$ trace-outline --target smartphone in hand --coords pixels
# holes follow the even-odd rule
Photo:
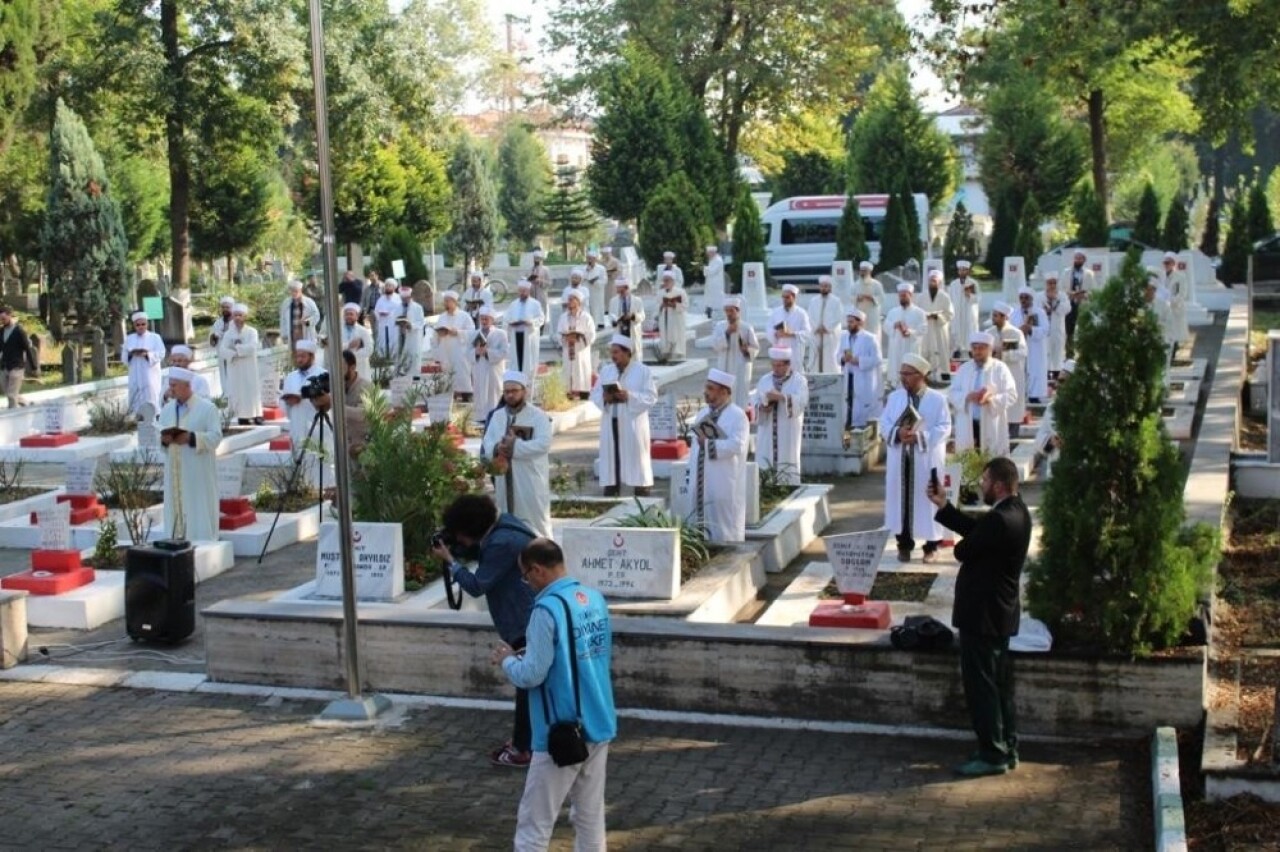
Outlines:
[[[931,468],[929,490],[931,494],[939,494],[941,489],[937,468]]]

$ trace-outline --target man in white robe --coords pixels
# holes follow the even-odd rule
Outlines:
[[[216,406],[206,398],[196,395],[192,387],[193,372],[185,368],[175,367],[170,369],[169,390],[171,398],[160,413],[159,423],[161,444],[167,454],[164,475],[164,526],[170,538],[194,541],[213,541],[219,537],[219,507],[216,466],[217,450],[222,437],[221,416]]]
[[[887,362],[887,385],[892,388],[897,386],[899,378],[899,367],[907,353],[920,355],[927,324],[926,312],[914,304],[914,290],[910,282],[901,282],[897,288],[898,304],[886,314],[884,329],[887,340],[886,350]]]
[[[686,320],[687,305],[686,292],[683,287],[677,285],[675,274],[670,270],[665,270],[660,273],[660,288],[657,293],[658,303],[658,363],[678,362],[685,360],[687,343]]]
[[[612,246],[605,245],[601,249],[602,254],[601,263],[605,270],[606,274],[606,296],[614,292],[617,279],[622,276],[622,270],[621,265],[617,258],[613,255]]]
[[[899,367],[899,387],[889,394],[879,421],[881,434],[886,442],[885,524],[896,537],[899,562],[909,562],[917,540],[923,540],[924,563],[937,562],[936,550],[944,536],[944,529],[934,521],[935,508],[928,498],[927,491],[932,472],[936,470],[940,480],[946,461],[946,446],[952,425],[947,400],[939,391],[929,388],[926,381],[930,363],[917,353],[906,353]]]
[[[981,296],[977,281],[970,276],[971,261],[961,259],[956,261],[957,277],[948,285],[953,314],[952,318],[950,343],[953,357],[959,358],[968,348],[968,342],[972,334],[980,330],[980,302]]]
[[[643,322],[646,316],[642,297],[631,294],[629,280],[620,276],[615,282],[616,294],[610,302],[609,313],[614,333],[632,337],[633,347],[632,351],[638,354],[643,352]]]
[[[1058,272],[1045,273],[1045,291],[1039,296],[1038,305],[1048,320],[1049,327],[1046,343],[1046,361],[1048,374],[1051,379],[1055,379],[1066,357],[1066,327],[1065,320],[1068,306],[1058,287]]]
[[[992,324],[983,330],[992,336],[992,356],[1006,365],[1013,376],[1018,396],[1009,408],[1009,430],[1012,436],[1026,417],[1027,349],[1025,337],[1020,329],[1008,322],[1014,310],[1007,302],[997,302],[993,307],[991,316]]]
[[[199,396],[210,400],[214,398],[208,379],[204,376],[190,369],[193,358],[193,349],[183,344],[178,344],[171,347],[169,354],[169,363],[170,369],[175,367],[185,369],[192,373],[191,386],[194,393]],[[162,404],[168,402],[171,396],[168,384],[166,379],[165,383],[165,391],[162,398]]]
[[[492,411],[483,435],[480,453],[482,459],[491,463],[493,471],[494,497],[500,511],[512,514],[524,521],[542,537],[551,537],[551,495],[549,481],[549,456],[553,427],[548,415],[528,401],[529,378],[523,372],[508,370],[503,377],[503,404]]]
[[[400,334],[395,323],[403,307],[398,291],[398,284],[394,278],[388,278],[382,284],[382,294],[377,298],[372,311],[373,325],[372,332],[375,343],[375,354],[388,365],[393,365],[398,358],[400,347]]]
[[[844,307],[839,298],[832,293],[832,276],[822,275],[818,279],[819,293],[810,299],[807,311],[813,330],[812,344],[810,348],[810,372],[819,373],[836,373],[840,371],[838,352],[838,342],[841,332],[841,323],[844,317]]]
[[[1038,425],[1034,444],[1033,469],[1043,469],[1043,478],[1048,479],[1052,474],[1052,465],[1058,459],[1062,445],[1062,440],[1057,430],[1055,419],[1055,400],[1051,399],[1047,405]],[[1057,389],[1061,389],[1075,370],[1075,360],[1067,360],[1062,364],[1057,377]]]
[[[797,305],[799,290],[795,285],[787,284],[782,288],[781,303],[771,311],[766,332],[766,338],[771,348],[786,348],[792,351],[792,368],[799,372],[803,371],[807,347],[812,337],[812,328],[811,319],[805,310]]]
[[[1024,286],[1018,290],[1019,305],[1015,307],[1009,319],[1010,324],[1022,331],[1026,344],[1026,402],[1040,404],[1048,399],[1048,371],[1047,348],[1050,328],[1048,319],[1035,303],[1036,293],[1029,287]]]
[[[706,259],[703,270],[704,280],[704,303],[706,314],[709,318],[716,316],[723,308],[727,291],[725,277],[725,267],[723,258],[719,255],[718,246],[708,244],[705,248]]]
[[[507,333],[494,325],[494,313],[491,307],[485,306],[478,310],[480,324],[471,342],[474,353],[472,420],[481,425],[501,402],[502,379],[507,367],[509,344]]]
[[[421,373],[423,343],[426,325],[424,308],[413,297],[413,288],[408,285],[400,285],[399,292],[401,303],[400,313],[394,318],[400,334],[400,346],[395,374],[402,376],[419,377]]]
[[[1065,323],[1068,355],[1073,351],[1075,327],[1079,317],[1081,309],[1092,293],[1106,282],[1096,282],[1093,271],[1086,266],[1086,253],[1082,250],[1075,250],[1072,265],[1064,269],[1060,276],[1060,284],[1065,286],[1069,309],[1065,319]]]
[[[590,316],[591,306],[590,301],[591,295],[589,290],[584,284],[584,267],[573,267],[569,275],[569,284],[562,293],[561,302],[562,311],[567,307],[564,302],[564,291],[575,290],[579,294],[580,306]]]
[[[544,264],[545,254],[540,250],[535,250],[532,255],[533,265],[525,278],[531,282],[532,296],[539,304],[544,315],[548,315],[548,304],[550,289],[553,282],[553,278],[550,268]]]
[[[545,315],[540,305],[531,295],[532,284],[526,279],[520,279],[517,283],[517,298],[505,312],[504,319],[510,346],[509,364],[511,368],[526,375],[531,385],[536,379],[538,364],[539,338]]]
[[[466,400],[472,393],[473,340],[475,329],[469,315],[459,309],[458,295],[455,291],[449,290],[443,293],[444,311],[438,316],[434,330],[436,341],[432,354],[448,377],[455,397]]]
[[[595,323],[590,314],[583,309],[583,292],[575,288],[568,288],[562,294],[562,303],[566,306],[558,321],[557,337],[560,346],[565,389],[570,398],[587,399],[591,391],[593,366],[592,347],[596,339]]]
[[[926,326],[920,352],[932,366],[930,378],[936,381],[946,380],[950,375],[951,337],[951,322],[953,315],[953,306],[950,298],[943,286],[943,274],[941,270],[930,270],[925,290],[921,293],[918,305],[925,312]]]
[[[761,471],[772,470],[776,481],[781,484],[799,485],[801,481],[801,447],[805,411],[808,403],[808,384],[804,375],[793,370],[790,350],[783,348],[771,348],[768,353],[771,363],[771,372],[760,379],[751,400],[756,409],[757,437],[756,457]]]
[[[484,273],[480,270],[474,270],[469,275],[468,285],[463,294],[461,299],[464,309],[472,318],[474,323],[479,327],[479,312],[481,308],[486,307],[493,308],[493,292],[485,283]]]
[[[288,346],[291,352],[295,351],[297,342],[303,340],[318,341],[321,333],[321,317],[319,309],[314,300],[303,294],[303,282],[295,280],[288,284],[289,294],[281,303],[279,315],[281,342]]]
[[[853,298],[854,306],[865,314],[866,320],[863,330],[874,336],[883,346],[882,321],[885,305],[885,292],[882,284],[872,276],[873,266],[870,262],[864,260],[859,263],[859,276],[853,287]]]
[[[261,424],[263,416],[261,397],[262,385],[259,372],[258,355],[260,348],[260,337],[257,329],[247,324],[248,306],[241,303],[234,306],[232,323],[223,336],[219,345],[219,360],[226,365],[226,384],[224,388],[232,415],[242,424],[250,422]]]
[[[342,348],[352,352],[356,360],[357,375],[366,382],[372,379],[370,360],[373,350],[373,337],[369,329],[358,321],[362,309],[358,303],[349,303],[343,306],[341,331]]]
[[[711,346],[715,354],[713,366],[735,378],[732,394],[733,403],[745,411],[749,403],[753,366],[753,362],[760,350],[760,344],[753,326],[741,319],[742,299],[736,296],[725,298],[723,308],[725,319],[716,323],[711,336]]]
[[[678,287],[683,288],[684,284],[684,278],[682,269],[675,262],[676,256],[674,252],[668,250],[663,252],[663,261],[655,271],[655,281],[660,282],[664,273],[671,272]]]
[[[131,316],[134,331],[127,335],[122,345],[121,359],[128,367],[128,409],[130,413],[147,419],[154,418],[158,412],[161,394],[161,366],[165,356],[165,345],[160,335],[149,330],[147,315],[139,310]]]
[[[745,412],[732,402],[735,379],[732,374],[713,368],[709,371],[704,390],[705,405],[695,417],[691,430],[694,439],[686,475],[693,506],[692,522],[703,525],[709,541],[716,543],[732,543],[745,541],[747,473],[746,465],[749,441],[749,422]]]
[[[647,496],[651,493],[653,478],[650,454],[650,427],[649,412],[657,399],[657,386],[650,370],[631,352],[631,337],[615,334],[610,343],[610,362],[602,365],[598,382],[591,392],[590,399],[603,413],[600,432],[598,463],[599,478],[606,496],[620,496],[622,486],[634,486],[636,496]]]
[[[303,389],[311,379],[327,372],[315,360],[317,343],[310,340],[300,340],[294,350],[295,369],[286,375],[282,383],[281,400],[284,404],[289,422],[289,434],[291,441],[291,449],[295,462],[307,451],[316,452],[327,458],[332,458],[333,440],[331,425],[317,419],[317,412],[328,410],[330,396],[307,398],[303,396]]]
[[[861,429],[880,414],[882,386],[881,375],[882,357],[878,337],[867,332],[863,327],[866,315],[860,310],[853,308],[846,311],[846,328],[840,339],[840,358],[843,372],[845,376],[846,429]]]
[[[208,343],[216,352],[221,335],[230,327],[232,320],[232,309],[236,301],[230,296],[224,296],[219,301],[220,314],[212,324],[208,338]],[[225,365],[219,361],[219,372],[221,384],[225,392],[226,382],[226,376]]]
[[[1148,275],[1144,291],[1144,300],[1148,309],[1153,313],[1157,321],[1166,350],[1167,355],[1171,358],[1176,346],[1170,306],[1169,302],[1160,297],[1160,275],[1158,270],[1148,268]]]
[[[1014,378],[1007,365],[991,356],[993,336],[984,332],[975,332],[970,339],[971,359],[964,363],[953,377],[948,393],[953,418],[955,445],[957,451],[978,447],[991,456],[1007,456],[1010,450],[1008,409],[1016,403],[1018,392]]]
[[[588,291],[589,297],[583,305],[588,309],[597,328],[603,328],[604,320],[610,289],[606,289],[607,281],[607,272],[604,267],[599,261],[599,255],[595,249],[588,249],[586,253],[586,264],[582,269],[582,286]]]
[[[1169,305],[1170,333],[1172,340],[1172,355],[1176,356],[1177,347],[1184,345],[1190,338],[1187,311],[1190,298],[1190,283],[1186,272],[1177,268],[1178,255],[1173,252],[1167,252],[1163,255],[1164,283]]]

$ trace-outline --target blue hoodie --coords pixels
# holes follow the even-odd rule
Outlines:
[[[524,639],[533,603],[533,592],[520,573],[519,558],[524,548],[536,535],[524,522],[512,515],[503,513],[494,527],[479,543],[480,556],[474,573],[456,563],[452,567],[453,576],[460,587],[473,597],[485,596],[492,620],[501,638],[509,645],[518,646]]]

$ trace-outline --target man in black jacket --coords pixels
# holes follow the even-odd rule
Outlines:
[[[22,398],[21,391],[27,367],[34,365],[26,332],[17,324],[12,308],[6,305],[0,307],[0,370],[3,374],[4,392],[10,407],[26,405]]]
[[[1019,495],[1017,469],[1009,459],[1000,456],[987,463],[979,482],[984,501],[992,509],[976,519],[948,504],[944,490],[931,484],[927,496],[939,509],[934,520],[964,537],[955,547],[955,555],[960,564],[955,591],[952,623],[959,633],[962,681],[979,750],[969,761],[955,768],[958,774],[968,777],[1002,774],[1018,765],[1013,673],[1008,639],[1018,632],[1020,616],[1020,579],[1031,537],[1031,517]]]

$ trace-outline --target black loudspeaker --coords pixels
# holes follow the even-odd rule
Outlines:
[[[195,591],[194,548],[190,547],[180,550],[168,550],[144,546],[134,546],[127,551],[125,562],[125,615],[127,635],[134,640],[169,643],[181,642],[191,635],[195,626]]]

